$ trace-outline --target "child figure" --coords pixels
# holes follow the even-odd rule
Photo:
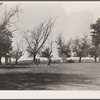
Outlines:
[[[47,66],[50,66],[51,62],[51,57],[50,59],[49,57]]]

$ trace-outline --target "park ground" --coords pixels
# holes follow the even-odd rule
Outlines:
[[[100,63],[67,63],[65,64],[51,64],[51,66],[50,67],[45,64],[37,65],[39,66],[31,64],[27,65],[4,65],[0,66],[0,90],[100,90]]]

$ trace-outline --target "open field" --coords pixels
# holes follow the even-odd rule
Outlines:
[[[96,63],[68,63],[64,64],[53,64],[49,67],[44,64],[38,65],[40,66],[34,65],[5,65],[0,67],[0,90],[100,90],[100,63],[94,64]]]

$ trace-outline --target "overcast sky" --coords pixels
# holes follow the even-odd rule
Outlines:
[[[52,37],[52,38],[54,42],[56,38],[62,31],[62,34],[66,41],[71,38],[74,38],[78,36],[82,36],[83,34],[87,34],[89,35],[91,30],[90,29],[90,24],[95,22],[99,17],[100,19],[100,2],[71,2],[68,1],[64,2],[17,2],[20,3],[20,8],[22,9],[22,13],[20,15],[20,21],[18,23],[17,27],[22,28],[23,30],[27,29],[31,29],[37,26],[37,25],[45,20],[48,20],[50,18],[56,18],[57,16],[56,22],[54,28],[53,26]],[[2,7],[0,7],[1,14],[4,9],[4,5],[7,5],[8,10],[13,7],[18,3],[9,2],[5,2],[3,6],[2,4]],[[19,36],[20,31],[19,31],[14,34],[14,40],[13,45],[20,37]],[[57,56],[57,52],[55,44],[54,45],[54,50],[53,48],[54,54],[53,52],[55,59]],[[22,59],[26,57],[25,55]]]

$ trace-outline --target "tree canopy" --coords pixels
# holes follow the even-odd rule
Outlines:
[[[64,39],[61,35],[61,33],[57,38],[56,42],[57,46],[58,52],[59,57],[63,56],[61,55],[64,54],[68,57],[72,56],[71,55],[71,46],[70,48],[71,44],[71,41],[67,41],[69,42],[65,43]]]
[[[1,65],[1,60],[2,56],[6,56],[10,51],[12,48],[12,36],[13,38],[12,31],[11,32],[10,27],[16,22],[11,22],[11,20],[15,15],[19,13],[19,6],[18,4],[15,8],[11,8],[8,12],[6,8],[5,9],[4,15],[2,19],[1,18],[2,21],[0,23],[0,63]]]
[[[89,45],[87,37],[89,36],[85,35],[84,36],[84,37],[80,39],[78,38],[77,37],[74,41],[73,39],[73,45],[72,45],[74,56],[79,57],[80,57],[79,62],[81,62],[81,58],[84,57],[88,56],[89,52],[90,43]]]
[[[46,47],[45,49],[40,52],[40,57],[44,57],[48,59],[51,59],[49,58],[53,57],[52,52],[52,43],[51,41],[50,46]]]
[[[90,28],[94,31],[90,32],[93,33],[91,35],[92,39],[92,43],[95,47],[99,47],[98,46],[100,43],[100,17],[96,22],[96,23],[90,25]]]

